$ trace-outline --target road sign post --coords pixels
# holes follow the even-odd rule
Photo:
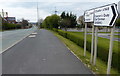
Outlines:
[[[113,43],[114,39],[113,41],[114,37],[114,31],[115,27],[114,25],[112,29],[111,27],[111,32],[110,43],[109,50],[108,63],[107,74],[110,74],[111,65],[112,59],[112,55]]]
[[[87,36],[87,23],[85,23],[85,27],[84,36],[84,56],[86,56],[86,48],[87,38],[86,40]]]
[[[92,29],[92,36],[91,51],[91,56],[90,61],[92,64],[93,50],[94,52],[94,59],[93,64],[96,65],[97,51],[98,36],[98,26],[103,26],[114,27],[110,29],[112,29],[111,34],[110,43],[109,50],[108,63],[107,74],[110,74],[111,63],[112,61],[112,56],[113,42],[114,30],[115,26],[113,26],[118,16],[118,14],[116,4],[112,3],[114,4],[111,4],[104,6],[92,9],[92,10],[85,11],[84,17],[85,15],[85,20],[86,24],[88,22],[94,22],[94,25]],[[95,28],[95,43],[94,40],[94,26]],[[86,43],[83,45],[85,46],[84,49],[86,49]],[[95,12],[90,12],[93,11]],[[91,14],[92,13],[94,14]]]
[[[91,47],[91,55],[90,62],[92,65],[93,57],[94,45],[94,31],[95,29],[93,23],[92,26],[92,34]]]
[[[94,52],[94,58],[93,65],[96,65],[97,51],[97,47],[98,39],[98,27],[95,27],[95,41],[94,45],[95,43]]]
[[[108,5],[96,8],[95,11],[94,25],[97,26],[105,26],[114,27],[110,29],[112,29],[111,32],[110,44],[109,49],[108,63],[107,67],[108,65],[107,70],[107,74],[110,74],[111,64],[112,60],[112,56],[113,42],[113,38],[114,34],[113,36],[114,32],[114,28],[115,28],[114,24],[117,18],[118,14],[116,4],[112,4]],[[95,56],[94,54],[94,64],[95,66],[96,58],[96,54]],[[96,45],[95,43],[95,46],[95,54],[98,52],[96,50],[97,50]],[[97,37],[96,39],[95,37],[95,42],[96,42]]]
[[[84,39],[84,56],[86,56],[86,44],[87,40],[86,42],[87,32],[87,23],[93,23],[94,17],[93,18],[94,14],[94,10],[90,9],[92,10],[89,10],[85,11],[84,15],[85,23],[85,32],[84,36],[85,34]]]

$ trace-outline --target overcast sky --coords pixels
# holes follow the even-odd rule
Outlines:
[[[16,17],[16,19],[20,19],[22,18],[30,20],[30,22],[36,22],[37,20],[37,3],[38,1],[39,13],[40,18],[44,18],[43,19],[47,16],[52,15],[50,14],[54,14],[55,8],[56,7],[57,12],[58,10],[57,14],[59,15],[62,14],[60,13],[64,11],[68,12],[72,12],[72,13],[77,15],[77,17],[78,17],[84,14],[84,11],[89,9],[105,5],[113,3],[117,3],[120,1],[118,0],[67,0],[69,1],[65,0],[8,0],[10,1],[6,0],[0,0],[0,12],[1,12],[3,8],[4,10],[4,12],[8,12],[8,16],[11,17]]]

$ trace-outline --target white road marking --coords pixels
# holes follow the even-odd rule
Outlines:
[[[35,32],[33,33],[32,34],[32,35],[36,35],[38,33]]]
[[[30,38],[32,38],[36,37],[36,35],[29,35]]]

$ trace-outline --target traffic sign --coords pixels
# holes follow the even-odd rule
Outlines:
[[[96,8],[94,12],[94,25],[97,26],[113,26],[117,18],[118,14],[116,4],[110,4],[108,5]]]
[[[84,12],[84,20],[85,18],[84,22],[93,22],[94,20],[94,10],[88,10]]]

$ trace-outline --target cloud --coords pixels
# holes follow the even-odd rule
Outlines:
[[[1,2],[38,2],[36,1],[41,2],[118,2],[120,0],[68,0],[70,1],[66,0],[1,0]]]
[[[21,19],[22,18],[30,20],[32,22],[36,22],[37,20],[37,9],[31,8],[15,7],[17,8],[9,7],[4,7],[3,10],[4,8],[4,12],[8,12],[8,16],[11,17],[16,17],[17,19]],[[41,9],[40,11],[39,9],[39,13],[40,17],[44,19],[44,18],[49,15],[51,14]]]
[[[91,2],[87,0],[69,0],[69,2],[61,0],[39,0],[38,5],[39,3],[39,14],[40,18],[44,18],[43,19],[47,16],[53,14],[54,14],[55,8],[55,6],[57,11],[59,11],[56,13],[60,15],[62,11],[72,12],[77,15],[78,18],[80,16],[83,15],[84,11],[89,9],[101,6],[112,3],[118,0],[108,0],[110,1],[106,0],[91,0]],[[1,0],[0,3],[0,8],[4,9],[5,12],[8,12],[9,16],[13,16],[17,18],[18,19],[23,18],[28,19],[33,22],[36,22],[37,20],[37,5],[36,1],[38,0],[28,0],[30,1],[22,0],[9,0],[12,2],[6,1],[8,2],[3,2],[6,0]],[[1,9],[0,11],[1,13]],[[34,2],[31,2],[32,1]],[[50,1],[52,2],[49,2]],[[79,2],[76,2],[77,1]],[[102,1],[104,2],[101,2]]]

